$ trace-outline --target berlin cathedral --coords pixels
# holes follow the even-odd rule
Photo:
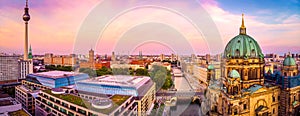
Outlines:
[[[205,97],[201,106],[203,115],[213,115],[217,116],[221,115],[248,116],[300,116],[300,77],[295,59],[288,55],[283,62],[280,70],[274,72],[268,71],[265,74],[265,64],[264,55],[257,41],[246,33],[246,28],[244,22],[244,16],[242,16],[242,23],[239,31],[239,35],[236,36],[229,41],[225,48],[221,65],[221,78],[217,79],[208,76],[209,84],[205,92]],[[213,75],[213,68],[209,68],[208,71],[209,76]]]

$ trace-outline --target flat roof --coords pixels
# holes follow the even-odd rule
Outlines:
[[[44,90],[42,91],[51,95],[60,99],[62,99],[66,101],[82,107],[98,112],[106,114],[109,114],[119,107],[127,100],[133,96],[119,95],[114,95],[108,98],[108,99],[112,100],[112,106],[110,108],[102,109],[97,109],[93,107],[92,106],[90,101],[75,95],[71,94],[54,94],[50,91],[52,90]]]
[[[30,114],[22,109],[20,110],[19,110],[12,112],[7,113],[11,116],[32,116]]]
[[[80,83],[94,84],[105,85],[109,85],[113,86],[134,87],[138,89],[138,88],[142,86],[150,80],[151,80],[150,77],[144,76],[139,76],[121,75],[104,75],[106,76],[102,76],[88,79],[77,82]]]
[[[15,100],[16,99],[14,99],[10,97],[5,97],[7,98],[1,98],[0,101],[0,108],[2,106],[6,106],[18,104]]]
[[[3,106],[14,105],[10,100],[0,100],[0,106]]]
[[[83,74],[81,73],[72,72],[62,71],[48,71],[50,72],[47,72],[35,73],[29,75],[40,76],[50,78],[56,79],[57,78],[62,78],[66,77],[73,76],[80,74]]]

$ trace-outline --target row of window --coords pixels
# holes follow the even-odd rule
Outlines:
[[[66,104],[68,103],[62,102],[60,100],[56,99],[56,100],[52,97],[47,96],[46,94],[40,93],[40,95],[48,99],[49,97],[49,100],[58,104],[59,104],[64,107],[72,110],[76,112],[76,108],[77,110],[77,112],[81,114],[86,115],[86,111],[79,108],[77,108],[74,106]],[[54,105],[50,102],[48,100],[47,104],[55,109],[57,109],[58,111],[58,109],[59,107],[55,105]],[[64,108],[60,108],[59,110],[62,111],[62,113],[66,113]],[[41,99],[43,103],[46,103],[46,100],[45,99]],[[90,115],[95,115],[89,112],[87,113]]]

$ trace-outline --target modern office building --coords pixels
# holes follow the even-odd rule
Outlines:
[[[27,75],[26,81],[29,83],[30,82],[33,84],[37,84],[52,88],[56,88],[64,86],[74,85],[75,83],[76,82],[82,80],[87,79],[90,77],[86,74],[82,73],[71,72],[61,71],[51,71],[47,72],[44,72],[31,74]]]
[[[23,108],[25,109],[33,115],[34,115],[35,111],[35,100],[38,94],[41,90],[56,88],[62,87],[75,88],[73,87],[76,82],[82,80],[90,78],[87,74],[70,72],[60,71],[51,71],[47,72],[35,73],[27,75],[26,79],[22,81],[22,85],[16,86],[15,89],[15,99],[21,103]]]
[[[67,92],[65,91],[69,91],[67,89],[59,88],[54,88],[56,89],[48,90],[44,90],[40,93],[39,94],[37,99],[36,100],[36,115],[52,115],[63,116],[67,115],[72,116],[103,116],[110,115],[108,116],[127,115],[137,115],[137,105],[134,101],[134,100],[133,96],[116,95],[103,97],[99,98],[85,98],[79,97],[77,93],[73,93]]]
[[[35,109],[35,99],[37,96],[37,95],[42,88],[32,85],[31,85],[21,84],[23,85],[16,86],[15,89],[15,99],[21,103],[22,107],[27,110],[30,114],[34,115]]]
[[[20,68],[20,73],[19,71],[20,75],[20,79],[25,79],[27,75],[33,73],[33,64],[32,59],[25,60],[21,59],[19,60]]]
[[[77,82],[76,86],[79,93],[82,98],[96,97],[100,95],[120,95],[133,96],[135,101],[136,103],[137,101],[138,109],[138,115],[145,115],[151,111],[151,106],[153,105],[155,98],[155,83],[149,78],[151,77],[138,76],[116,75],[115,76],[109,75],[105,75],[107,76],[102,76]]]
[[[17,81],[20,77],[20,66],[18,61],[20,57],[21,56],[11,55],[0,55],[0,85],[2,84],[14,82],[18,82]]]

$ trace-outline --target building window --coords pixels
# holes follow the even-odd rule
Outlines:
[[[296,96],[294,94],[294,101],[296,101]]]
[[[288,73],[284,72],[284,76],[287,76],[287,74]]]
[[[237,115],[238,114],[237,109],[234,109],[234,115]]]
[[[275,108],[273,108],[273,114],[275,114]]]
[[[272,101],[275,102],[275,98],[276,97],[272,96]]]
[[[247,108],[247,104],[245,103],[243,107],[244,107],[244,110],[248,109]]]

